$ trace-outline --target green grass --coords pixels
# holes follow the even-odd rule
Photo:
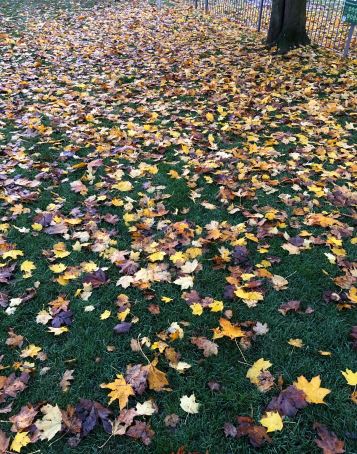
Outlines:
[[[356,407],[349,398],[352,391],[339,371],[357,367],[349,339],[351,327],[357,324],[356,310],[339,310],[335,304],[324,302],[323,291],[345,292],[332,282],[357,256],[350,237],[342,237],[347,261],[339,267],[329,262],[324,254],[332,252],[325,239],[337,234],[320,227],[307,226],[293,209],[307,207],[312,212],[338,213],[346,229],[352,225],[352,206],[336,207],[327,197],[316,198],[303,176],[312,183],[321,182],[331,192],[336,186],[354,189],[351,174],[353,155],[331,142],[335,138],[351,145],[356,141],[355,131],[344,127],[355,119],[352,105],[345,102],[345,95],[352,85],[354,66],[326,52],[300,50],[289,58],[274,57],[255,43],[255,35],[247,36],[228,23],[175,10],[163,11],[160,24],[153,7],[112,2],[92,2],[6,1],[0,3],[0,19],[6,16],[5,30],[16,42],[4,45],[0,67],[10,91],[0,92],[0,158],[7,178],[22,177],[32,180],[47,167],[50,178],[41,180],[35,201],[9,201],[7,189],[3,189],[2,222],[11,224],[3,236],[12,247],[24,251],[11,282],[0,289],[15,299],[39,281],[36,298],[20,305],[12,316],[0,310],[3,375],[11,373],[22,349],[9,349],[5,344],[9,327],[25,337],[24,345],[37,344],[49,357],[44,361],[35,360],[28,388],[14,400],[12,416],[24,405],[46,401],[61,408],[76,404],[81,397],[108,404],[107,392],[99,384],[113,381],[116,373],[124,373],[128,364],[145,363],[144,356],[130,349],[130,338],[148,336],[152,341],[173,322],[183,322],[184,338],[169,344],[192,366],[185,374],[178,374],[161,355],[158,367],[167,373],[172,392],[146,391],[142,397],[131,398],[130,406],[153,397],[160,411],[147,419],[156,433],[149,447],[127,437],[113,437],[101,448],[109,437],[99,427],[73,449],[59,433],[54,440],[27,446],[20,452],[64,453],[139,453],[170,454],[185,445],[187,451],[213,454],[258,452],[244,439],[224,438],[224,422],[234,422],[237,415],[251,415],[258,422],[270,400],[279,393],[277,386],[264,395],[246,378],[247,366],[260,358],[270,359],[274,378],[282,377],[286,387],[300,376],[322,376],[322,386],[331,389],[325,405],[311,405],[284,422],[284,430],[272,434],[273,442],[260,450],[270,454],[319,453],[312,424],[319,420],[346,442],[346,453],[356,453]],[[71,235],[82,229],[82,225],[70,227],[69,238],[32,230],[34,215],[56,202],[63,217],[78,217],[78,210],[87,215],[84,226],[92,219],[104,233],[116,228],[112,246],[122,251],[136,246],[128,224],[122,219],[127,208],[111,206],[110,199],[129,197],[135,214],[147,203],[146,196],[165,205],[167,213],[158,219],[172,223],[187,220],[196,228],[195,242],[206,237],[205,226],[212,221],[233,225],[244,224],[248,232],[259,233],[249,216],[271,207],[286,215],[286,227],[277,226],[279,232],[294,236],[305,230],[320,241],[299,255],[290,255],[280,247],[285,241],[280,233],[261,238],[258,244],[247,239],[251,262],[255,266],[269,255],[282,259],[268,270],[289,279],[288,290],[277,292],[266,279],[264,301],[250,309],[240,299],[228,300],[223,295],[230,264],[215,270],[212,260],[222,246],[233,250],[233,239],[208,241],[199,260],[203,269],[194,275],[194,288],[202,295],[224,301],[224,310],[233,310],[233,322],[256,321],[269,324],[269,334],[257,337],[243,354],[233,340],[218,339],[219,355],[206,359],[189,340],[193,335],[210,338],[221,314],[205,311],[201,317],[193,316],[177,285],[166,283],[152,284],[153,300],[139,288],[123,289],[115,285],[121,273],[107,258],[85,247],[81,251],[71,250],[75,240]],[[110,282],[95,290],[87,302],[74,294],[82,286],[80,277],[64,287],[56,283],[43,252],[62,240],[71,254],[60,261],[72,267],[89,260],[106,269]],[[75,320],[67,333],[55,337],[36,321],[36,314],[60,294],[68,296]],[[131,315],[140,318],[128,335],[114,335],[116,296],[125,292],[131,303]],[[130,121],[141,127],[148,123],[151,112],[158,112],[158,117],[151,125],[158,126],[160,140],[151,131],[141,131],[135,138],[110,140],[108,131],[115,126],[126,132]],[[240,210],[231,215],[219,195],[222,175],[232,179],[233,191],[248,191],[234,196],[233,205]],[[110,174],[122,167],[134,188],[126,194],[111,188]],[[194,394],[201,405],[200,414],[187,416],[179,406],[180,396]],[[315,310],[312,314],[299,313],[279,314],[279,305],[296,299]],[[28,134],[25,117],[30,113],[53,131],[50,135]],[[72,169],[74,164],[104,158],[90,186],[85,168]],[[96,151],[96,145],[105,143],[112,148],[130,145],[137,149],[138,156]],[[141,162],[158,166],[158,173],[129,178],[130,170],[139,168]],[[74,381],[66,394],[58,386],[65,369],[74,369]],[[30,279],[24,279],[18,267],[24,259],[33,261],[37,267]],[[180,131],[180,138],[191,142],[196,153],[182,154],[180,141],[170,136],[170,131]],[[305,151],[299,141],[284,143],[282,137],[307,136],[316,149]],[[164,417],[175,412],[182,419],[176,430],[165,427]],[[229,111],[229,116],[212,124],[204,116],[211,111],[218,119],[218,105]],[[83,196],[72,191],[69,183],[82,179],[89,192]],[[250,133],[256,135],[262,152],[248,153]],[[278,179],[277,192],[267,193],[258,183]],[[166,235],[153,224],[151,240],[163,243]],[[21,202],[30,212],[12,216],[12,205]],[[106,213],[117,214],[120,220],[113,227],[102,218]],[[305,345],[301,350],[288,345],[289,338],[301,338]],[[217,153],[234,149],[241,157],[218,158]],[[283,202],[282,194],[302,197],[292,206]],[[211,392],[207,385],[211,379],[222,384],[220,392]],[[23,161],[13,159],[12,153],[19,147],[27,154]],[[160,314],[154,316],[146,308],[151,303],[160,305]],[[292,165],[291,151],[302,153],[297,168]],[[310,100],[317,102],[322,113],[316,114],[307,106]],[[214,134],[218,150],[209,148],[208,134]],[[320,158],[318,146],[338,157]],[[280,156],[264,155],[265,148],[273,146]],[[1,419],[0,429],[9,431],[6,413]],[[77,155],[63,159],[59,155],[70,148]],[[107,309],[113,312],[109,319],[100,321],[100,314]],[[248,176],[240,177],[236,168],[243,163]],[[147,267],[147,252],[141,252],[140,266]],[[269,254],[260,254],[257,247],[269,244]],[[310,169],[310,163],[323,165],[323,173]],[[89,123],[84,116],[93,112],[97,123]],[[191,189],[202,194],[195,202],[190,197]],[[181,178],[173,180],[167,172],[175,169]],[[202,200],[217,206],[213,211],[202,206]],[[164,305],[160,297],[169,295],[174,301]],[[35,70],[32,63],[40,58],[44,63]],[[97,59],[92,50],[109,52]],[[85,305],[94,305],[94,312],[84,312]],[[318,350],[330,351],[332,356],[320,356]],[[116,402],[110,406],[116,416],[119,409]],[[129,224],[139,228],[144,218]],[[154,353],[146,348],[144,353],[154,360]],[[42,367],[51,368],[44,376],[39,373]],[[259,158],[269,166],[260,170]],[[114,88],[109,88],[114,76],[118,77]],[[96,197],[106,194],[108,200],[98,201]],[[18,82],[28,80],[26,91]],[[304,189],[297,192],[292,179]],[[342,110],[335,110],[328,103],[336,103]],[[273,105],[276,111],[266,111],[266,105]],[[212,161],[217,166],[204,169]],[[108,353],[108,344],[116,348]],[[71,82],[60,79],[65,74]]]

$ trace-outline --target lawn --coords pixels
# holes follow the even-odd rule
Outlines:
[[[0,452],[43,453],[256,453],[357,453],[356,400],[356,312],[356,237],[354,232],[356,197],[356,99],[353,94],[356,78],[356,62],[316,48],[299,49],[286,56],[275,55],[261,44],[263,36],[224,19],[204,15],[181,4],[158,11],[146,2],[4,0],[0,1],[0,202],[0,344]]]

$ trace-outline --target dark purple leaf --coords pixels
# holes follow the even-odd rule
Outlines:
[[[301,409],[307,406],[306,397],[305,393],[294,386],[290,386],[282,391],[278,396],[273,398],[267,407],[267,411],[278,411],[282,415],[291,417],[295,416],[299,409]]]
[[[60,312],[52,319],[51,324],[52,327],[58,328],[62,326],[69,326],[72,324],[72,320],[73,314],[71,310],[67,310],[69,311],[62,311]]]
[[[107,277],[105,273],[102,269],[98,269],[98,270],[92,273],[90,273],[86,274],[82,282],[89,283],[94,287],[92,288],[97,288],[104,284],[108,282],[108,281]]]
[[[125,334],[129,332],[132,326],[132,323],[128,322],[123,322],[114,326],[114,331],[118,334]]]

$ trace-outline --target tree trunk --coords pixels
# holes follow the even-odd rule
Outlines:
[[[272,47],[277,46],[280,52],[286,52],[291,49],[301,45],[306,45],[311,43],[306,31],[306,6],[307,0],[273,0],[271,17],[267,39],[267,44]]]

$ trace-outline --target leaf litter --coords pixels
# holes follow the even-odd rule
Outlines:
[[[17,451],[65,433],[67,442],[74,448],[100,424],[109,438],[126,435],[149,446],[158,431],[156,417],[164,418],[166,428],[175,431],[182,416],[191,421],[206,408],[209,394],[226,392],[222,374],[197,388],[190,380],[192,368],[212,368],[227,351],[243,381],[253,409],[240,407],[236,425],[226,421],[221,434],[231,438],[245,437],[257,448],[273,441],[274,433],[288,430],[287,423],[310,404],[320,404],[327,413],[334,394],[357,384],[352,362],[339,362],[334,379],[324,376],[324,358],[332,355],[317,335],[314,347],[299,337],[288,337],[280,349],[319,353],[315,374],[305,368],[293,377],[273,356],[266,359],[259,353],[260,347],[274,342],[275,327],[267,323],[260,308],[268,306],[278,325],[293,317],[306,321],[327,305],[331,314],[355,314],[357,301],[357,268],[353,260],[357,170],[353,145],[356,100],[352,93],[355,64],[311,48],[296,50],[287,57],[274,56],[260,45],[257,36],[229,20],[197,14],[188,7],[157,9],[145,3],[122,3],[115,7],[103,2],[89,8],[60,9],[46,13],[34,9],[34,1],[7,12],[6,5],[0,12],[5,31],[0,36],[2,48],[0,98],[1,199],[0,248],[0,307],[6,322],[0,379],[0,413],[7,414],[10,427],[0,431],[0,452]],[[112,345],[103,345],[103,354],[115,354],[120,341],[136,364],[117,357],[114,371],[106,371],[105,383],[96,382],[95,398],[72,400],[72,389],[85,379],[76,358],[67,359],[57,379],[52,371],[56,353],[81,326],[83,313],[93,314],[91,329],[102,332]],[[288,266],[296,255],[308,267],[310,251],[320,251],[318,270],[324,280],[319,302],[300,300],[298,272]],[[70,396],[67,408],[50,398],[20,405],[43,375],[57,380],[58,392]],[[315,421],[316,445],[327,453],[342,453],[346,444],[325,426]],[[161,396],[174,391],[177,415],[163,408]],[[216,294],[201,286],[205,276],[219,275]],[[355,348],[357,322],[351,323],[345,341]],[[28,325],[42,331],[42,338],[18,322],[23,313]],[[188,387],[176,390],[177,377],[184,375]],[[347,405],[356,405],[355,388]],[[24,21],[24,26],[16,31],[16,20]],[[162,325],[161,313],[169,314],[174,309]],[[101,295],[113,295],[108,302]]]

